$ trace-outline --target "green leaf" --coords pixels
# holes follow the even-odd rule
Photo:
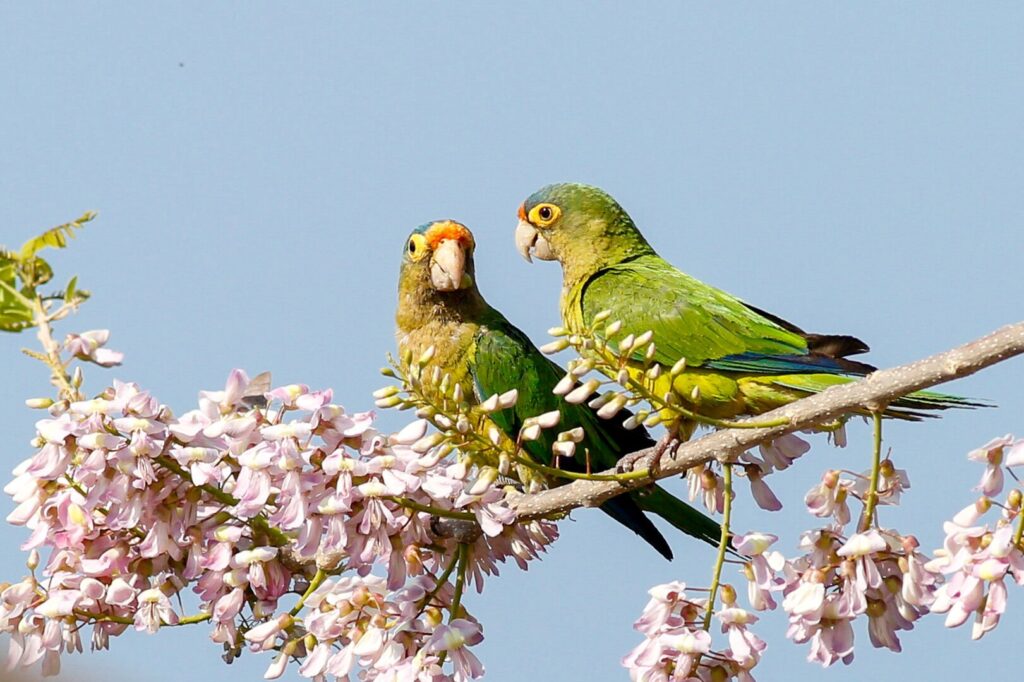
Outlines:
[[[88,211],[74,221],[57,226],[50,229],[40,235],[29,240],[22,246],[17,258],[23,263],[28,263],[41,250],[48,247],[53,248],[64,248],[70,239],[74,237],[74,230],[82,228],[84,224],[96,218],[96,212]]]
[[[64,293],[64,301],[68,302],[72,301],[75,297],[76,293],[77,281],[77,275],[72,277],[67,286]]]
[[[2,266],[0,270],[0,331],[19,332],[34,325],[31,301],[24,296],[13,286],[13,275],[8,279],[5,274],[10,266]]]

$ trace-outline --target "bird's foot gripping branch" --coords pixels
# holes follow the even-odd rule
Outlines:
[[[40,292],[53,273],[37,253],[44,247],[62,247],[78,223],[56,229],[17,252],[0,252],[0,321],[7,332],[36,327],[41,346],[25,352],[45,365],[55,394],[26,401],[41,413],[31,451],[5,489],[17,505],[7,521],[26,528],[27,575],[0,588],[0,630],[10,635],[10,663],[56,671],[62,654],[82,651],[85,636],[94,648],[116,648],[115,637],[131,629],[152,633],[189,624],[207,628],[228,662],[245,653],[267,655],[269,678],[291,666],[310,679],[465,680],[484,674],[471,648],[483,639],[483,627],[468,611],[466,595],[509,558],[525,569],[558,536],[554,519],[574,508],[599,505],[651,480],[647,468],[623,474],[590,471],[575,428],[553,435],[560,418],[547,412],[521,422],[511,437],[494,425],[518,398],[505,392],[470,409],[425,353],[390,371],[401,384],[377,393],[379,405],[415,408],[421,418],[390,436],[374,429],[373,413],[345,411],[330,393],[298,384],[272,388],[233,370],[222,390],[200,392],[197,406],[178,413],[132,382],[87,389],[83,367],[120,364],[104,330],[57,337],[53,327],[86,299],[74,281],[54,295]],[[708,551],[709,589],[676,582],[655,587],[636,627],[644,640],[622,660],[634,679],[750,679],[772,636],[754,633],[758,611],[782,607],[790,622],[785,636],[810,646],[810,658],[828,664],[854,657],[853,620],[866,619],[871,645],[899,650],[897,634],[928,613],[945,613],[950,627],[972,620],[976,638],[997,625],[1015,583],[1024,583],[1020,471],[1024,464],[1024,442],[1004,436],[969,454],[984,466],[979,499],[951,516],[944,547],[927,556],[912,535],[883,525],[884,508],[899,502],[910,479],[883,451],[880,418],[864,472],[829,470],[803,500],[815,523],[798,539],[799,555],[784,557],[775,535],[732,528],[732,509],[745,502],[734,480],[744,474],[756,503],[767,509],[781,505],[762,480],[808,450],[791,431],[816,428],[855,412],[877,413],[894,398],[971,372],[1024,351],[1024,325],[1016,325],[960,349],[795,402],[740,429],[724,429],[681,445],[657,475],[690,475],[691,496],[723,519],[716,551]],[[542,466],[523,447],[544,437],[552,444],[554,460],[575,461],[576,467]],[[595,410],[617,401],[653,413],[627,384]]]

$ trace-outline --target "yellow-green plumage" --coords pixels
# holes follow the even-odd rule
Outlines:
[[[650,388],[659,397],[671,390],[690,410],[714,419],[759,414],[873,371],[871,366],[847,358],[868,348],[855,337],[814,335],[681,272],[659,256],[641,234],[629,216],[613,198],[598,188],[574,183],[547,186],[528,198],[521,209],[516,241],[522,253],[560,262],[563,268],[562,323],[574,333],[587,333],[599,312],[610,311],[609,321],[621,321],[621,336],[652,331],[656,350],[653,360],[665,370]],[[886,415],[911,419],[921,418],[926,410],[975,405],[961,398],[921,391],[893,402]],[[685,357],[687,370],[672,378],[667,370]],[[601,337],[603,328],[600,324],[595,331]]]

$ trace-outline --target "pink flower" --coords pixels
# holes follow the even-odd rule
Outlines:
[[[741,608],[732,607],[723,609],[717,612],[716,616],[722,624],[722,632],[727,634],[730,647],[729,657],[737,663],[742,669],[748,669],[756,665],[767,644],[755,634],[746,629],[748,625],[757,622],[757,616]]]
[[[144,631],[151,634],[157,632],[162,625],[175,625],[178,621],[178,616],[173,610],[167,596],[159,589],[149,589],[140,593],[137,598],[138,606],[135,616],[135,630]]]
[[[990,497],[997,495],[1002,491],[1003,483],[1002,463],[1005,448],[1013,443],[1013,436],[1008,434],[1002,437],[992,439],[983,446],[968,453],[968,459],[985,463],[986,468],[981,481],[977,489],[982,491],[986,495]]]
[[[467,647],[479,644],[483,639],[482,630],[478,623],[459,618],[454,620],[450,624],[438,626],[427,645],[427,650],[431,652],[447,651],[455,670],[453,678],[456,682],[482,677],[485,669],[479,660]]]
[[[103,348],[109,338],[110,330],[93,330],[77,334],[69,334],[64,343],[65,349],[70,354],[83,360],[89,361],[104,367],[109,367],[121,364],[124,357],[123,353]]]
[[[805,497],[805,503],[810,513],[818,517],[824,517],[833,516],[837,524],[844,527],[850,520],[850,512],[847,499],[851,483],[841,479],[838,471],[830,470],[823,475],[822,482],[807,493]]]
[[[767,550],[779,539],[773,535],[761,533],[750,533],[735,536],[733,540],[733,547],[739,553],[747,556],[749,560],[744,567],[744,574],[748,581],[748,599],[755,610],[775,609],[777,605],[771,593],[783,589],[786,580],[776,575],[787,567],[787,563],[781,553]]]
[[[759,445],[759,450],[765,462],[775,469],[780,471],[786,469],[798,458],[810,450],[810,444],[794,434],[786,434],[776,438],[771,442]]]

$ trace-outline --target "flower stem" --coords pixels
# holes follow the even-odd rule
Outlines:
[[[132,617],[122,616],[118,616],[111,614],[97,614],[82,610],[76,609],[72,612],[80,618],[96,622],[110,622],[128,625],[133,625],[135,622]],[[181,617],[177,623],[168,623],[161,621],[161,627],[170,627],[188,625],[200,623],[208,621],[212,618],[212,614],[208,613],[200,613]]]
[[[721,535],[706,609],[703,622],[703,628],[706,632],[710,629],[711,621],[720,584],[721,576],[729,543],[732,501],[734,496],[732,486],[732,464],[723,463],[724,491],[723,496],[724,500],[723,517],[721,528]]]
[[[461,602],[464,589],[466,573],[468,569],[469,545],[465,543],[459,543],[458,548],[458,565],[449,622],[459,617],[458,615],[461,608]]]
[[[385,496],[383,499],[389,500],[403,507],[416,511],[427,513],[433,516],[469,521],[476,521],[475,515],[470,512],[462,512],[454,510],[448,510],[434,507],[420,503],[406,497],[396,496]]]
[[[429,605],[431,600],[435,597],[446,582],[455,568],[458,562],[460,554],[457,550],[443,572],[435,580],[435,586],[425,596],[423,600],[423,605],[417,614],[417,617],[423,613]]]
[[[37,336],[43,348],[45,355],[45,362],[50,369],[54,385],[58,387],[61,397],[73,401],[81,398],[78,390],[72,386],[64,364],[61,360],[59,352],[60,346],[54,341],[49,317],[45,305],[37,293],[31,300],[34,320],[38,329]]]
[[[878,488],[880,476],[880,472],[882,441],[882,411],[872,411],[873,427],[873,441],[872,464],[869,483],[869,488],[866,495],[864,512],[860,528],[861,532],[869,530],[873,526],[876,506],[878,501]]]
[[[457,560],[458,566],[452,602],[449,615],[449,624],[456,619],[461,608],[461,603],[465,582],[465,576],[468,569],[468,564],[469,546],[464,543],[459,543],[457,551]],[[438,665],[443,666],[447,656],[447,650],[442,650],[438,657]]]
[[[324,582],[328,575],[324,570],[318,568],[316,573],[306,589],[290,612],[291,617],[297,616],[304,606],[306,601]]]

